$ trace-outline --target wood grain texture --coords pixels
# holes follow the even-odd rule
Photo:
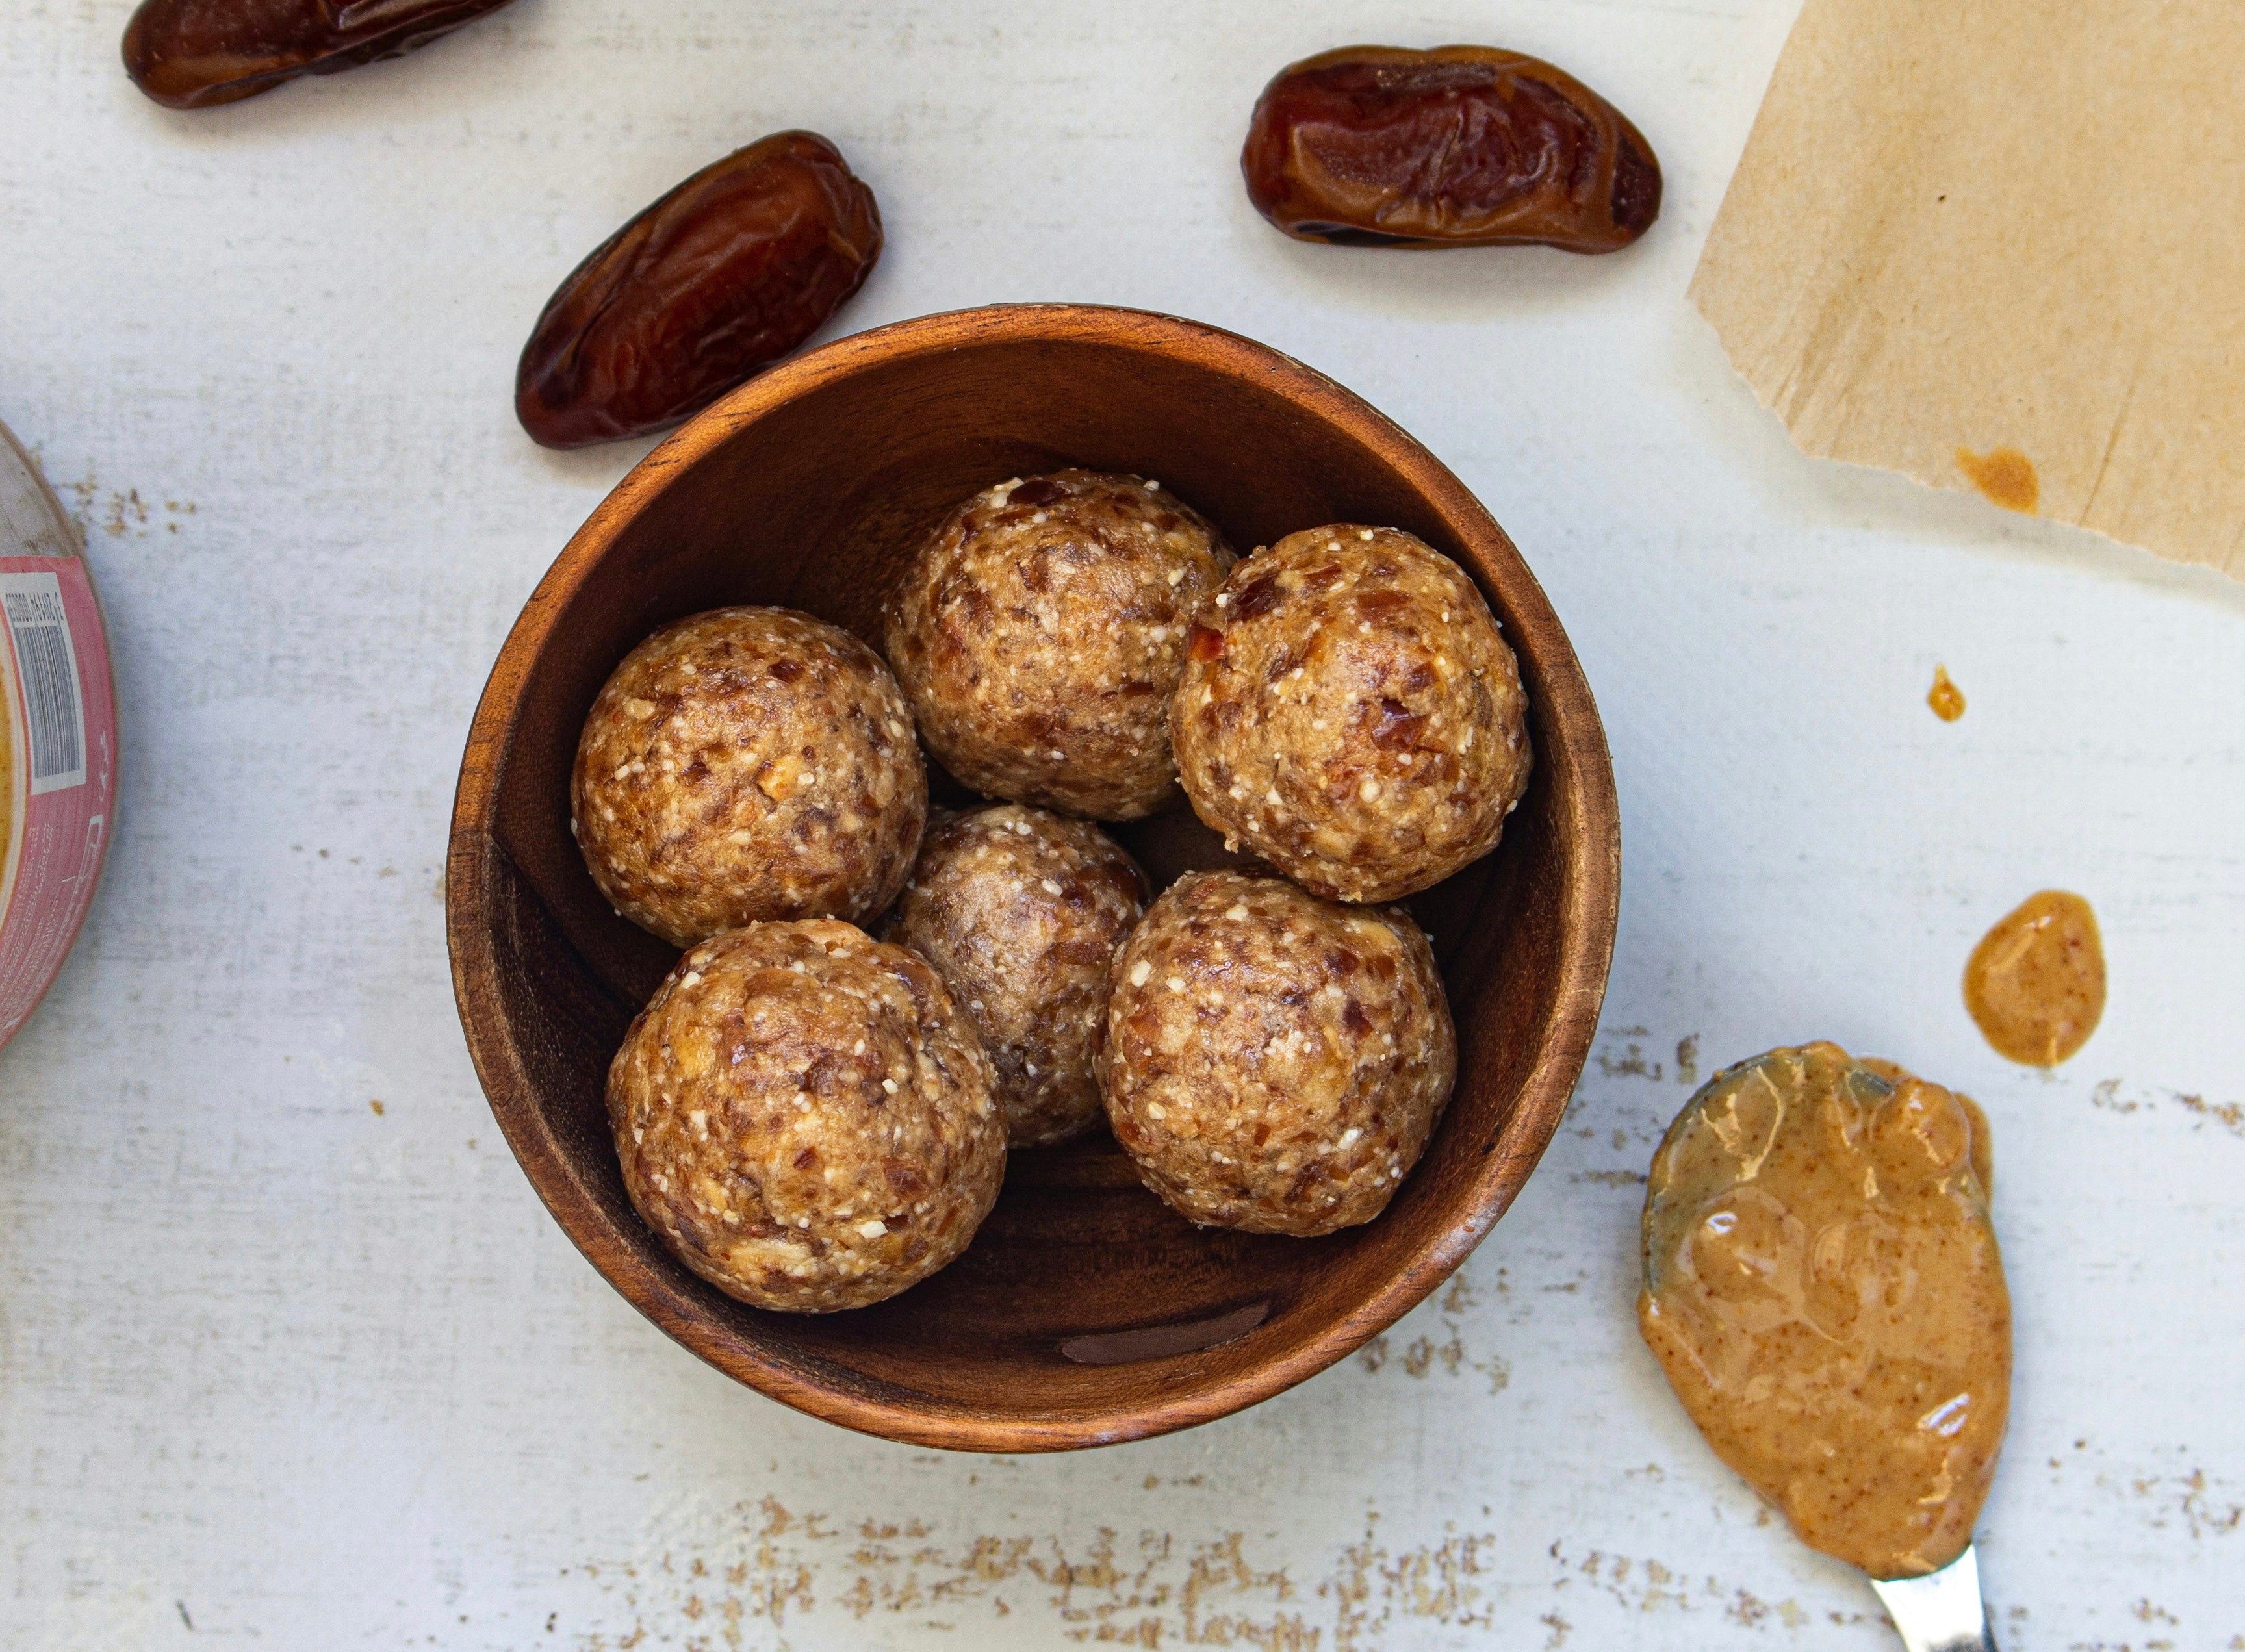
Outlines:
[[[1109,1443],[1204,1423],[1278,1392],[1353,1351],[1435,1289],[1504,1212],[1549,1142],[1590,1046],[1610,959],[1619,893],[1618,809],[1599,717],[1563,629],[1509,539],[1458,480],[1397,426],[1332,381],[1238,335],[1165,316],[1102,307],[1012,305],[922,318],[834,343],[753,381],[666,441],[624,480],[555,561],[501,652],[471,730],[454,813],[447,921],[464,1028],[496,1115],[548,1209],[596,1267],[643,1312],[718,1369],[821,1418],[914,1444],[988,1451],[1042,1451]],[[675,955],[606,909],[566,829],[566,770],[587,708],[616,660],[657,624],[727,602],[803,607],[878,640],[884,603],[927,524],[991,481],[1071,464],[1156,477],[1246,547],[1333,520],[1407,527],[1469,569],[1522,660],[1538,766],[1497,851],[1412,902],[1437,946],[1460,1030],[1460,1083],[1424,1158],[1379,1221],[1313,1242],[1196,1229],[1142,1188],[1111,1138],[1016,1157],[1000,1202],[964,1256],[924,1284],[876,1307],[824,1317],[777,1315],[736,1303],[680,1268],[628,1207],[607,1136],[600,1088],[620,1027]],[[1235,1339],[1133,1361],[1070,1359],[1065,1346],[1181,1324],[1246,1323]],[[1207,838],[1167,823],[1116,829],[1163,882],[1195,862]]]

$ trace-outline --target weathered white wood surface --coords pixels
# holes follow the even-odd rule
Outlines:
[[[2016,1417],[1980,1550],[2007,1649],[2245,1648],[2245,589],[1891,478],[1802,460],[1732,376],[1683,288],[1791,15],[1787,0],[1343,4],[531,0],[421,56],[193,118],[144,103],[116,67],[122,0],[11,0],[0,30],[0,408],[78,510],[116,631],[126,734],[122,829],[95,921],[51,1000],[0,1064],[0,1646],[111,1651],[229,1641],[287,1647],[1048,1648],[1077,1640],[1319,1649],[1881,1647],[1892,1643],[1861,1581],[1799,1547],[1696,1440],[1632,1325],[1640,1173],[1694,1073],[1777,1042],[1829,1035],[1973,1090],[1992,1114],[2020,1340]],[[1628,882],[1606,1032],[1567,1128],[1521,1202],[1454,1285],[1362,1357],[1248,1414],[1181,1437],[1058,1459],[954,1459],[851,1437],[742,1391],[661,1338],[589,1270],[543,1213],[498,1139],[462,1050],[443,955],[437,879],[458,753],[489,659],[546,563],[640,448],[553,457],[520,437],[508,405],[514,353],[551,286],[624,215],[726,148],[790,124],[830,132],[880,194],[891,249],[845,327],[1002,298],[1107,300],[1187,313],[1264,338],[1358,388],[1450,461],[1511,529],[1568,621],[1609,720],[1625,808]],[[1604,261],[1536,251],[1411,256],[1298,247],[1252,217],[1234,162],[1258,85],[1292,57],[1360,38],[1497,41],[1554,57],[1615,98],[1658,144],[1670,194],[1647,244]],[[2006,1067],[1965,1020],[1956,979],[1984,924],[2053,883],[2095,900],[2113,969],[2105,1028],[2054,1078]],[[1937,660],[1971,700],[1954,728],[1923,703]]]

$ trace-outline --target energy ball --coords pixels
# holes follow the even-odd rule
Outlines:
[[[1312,1236],[1373,1220],[1417,1161],[1449,1097],[1457,1066],[1455,1031],[1427,938],[1404,911],[1328,903],[1281,879],[1222,871],[1189,874],[1158,897],[1118,955],[1102,1064],[1104,1100],[1113,1130],[1153,1192],[1196,1224]]]
[[[883,937],[916,951],[933,966],[973,1020],[996,1072],[998,1094],[1012,1148],[1052,1145],[1078,1135],[1099,1121],[1102,1112],[1093,1060],[1108,1003],[1110,966],[1116,950],[1141,916],[1150,890],[1138,864],[1095,826],[1025,806],[1008,803],[951,817],[931,828],[907,889],[888,919]]]
[[[1175,796],[1177,776],[1169,733],[1170,700],[1182,671],[1188,627],[1235,559],[1209,523],[1150,479],[1068,470],[993,486],[958,506],[924,540],[887,614],[887,654],[912,703],[929,748],[960,782],[987,795],[1106,821],[1134,819],[1153,812]]]
[[[618,912],[679,947],[749,922],[826,917],[863,920],[885,909],[906,879],[926,821],[926,781],[908,705],[874,650],[839,628],[790,609],[718,608],[660,629],[627,655],[597,697],[581,735],[572,777],[572,828],[596,885]]]
[[[1457,565],[1407,531],[1337,524],[1292,535],[1238,563],[1195,626],[1171,720],[1182,783],[1199,818],[1316,894],[1346,901],[1387,902],[1429,887],[1491,850],[1527,784],[1532,760],[1518,667],[1478,590]]]
[[[627,1191],[636,1209],[687,1267],[728,1294],[765,1309],[814,1313],[866,1305],[897,1294],[945,1266],[963,1250],[998,1195],[1007,1152],[992,1071],[972,1025],[925,960],[839,921],[756,924],[710,938],[688,951],[632,1026],[608,1074],[607,1100]]]

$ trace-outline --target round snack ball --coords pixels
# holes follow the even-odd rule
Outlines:
[[[658,630],[625,657],[596,699],[581,735],[572,778],[572,828],[596,885],[618,912],[679,947],[746,923],[822,916],[861,920],[885,910],[905,882],[926,823],[927,784],[908,706],[879,656],[850,633],[807,614],[773,607],[728,607],[693,616]]]
[[[640,1214],[688,1268],[729,1294],[762,1308],[808,1313],[863,1306],[901,1292],[956,1258],[995,1202],[1007,1151],[989,1066],[972,1025],[923,959],[835,920],[756,924],[717,936],[689,950],[632,1026],[607,1076],[607,1104],[627,1191]]]
[[[1239,563],[1196,626],[1172,714],[1176,749],[1184,788],[1202,820],[1316,894],[1348,901],[1390,901],[1429,887],[1491,850],[1527,784],[1532,760],[1518,667],[1478,590],[1455,562],[1401,530],[1336,525],[1292,535]]]
[[[1095,826],[1026,806],[1007,803],[941,820],[930,829],[907,889],[889,917],[883,937],[919,952],[936,969],[974,1023],[997,1074],[997,1090],[1012,1148],[1052,1145],[1080,1134],[1099,1121],[1102,1110],[1092,1060],[1106,1013],[1112,956],[1143,911],[1150,889],[1136,862]]]
[[[954,509],[921,545],[887,616],[886,652],[915,708],[928,748],[964,783],[987,795],[1109,821],[1150,815],[1175,795],[1177,778],[1167,721],[1191,620],[1231,566],[1233,554],[1210,524],[1150,480],[1073,470],[992,486]]]
[[[1401,910],[1337,905],[1278,878],[1224,871],[1188,874],[1158,897],[1117,957],[1102,1065],[1104,1100],[1113,1130],[1152,1191],[1195,1223],[1311,1236],[1373,1220],[1416,1161],[1448,1099],[1457,1066],[1455,1032],[1429,945],[1416,924]]]

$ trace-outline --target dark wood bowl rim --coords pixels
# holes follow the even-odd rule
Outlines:
[[[1542,587],[1477,498],[1408,433],[1346,388],[1276,349],[1209,325],[1157,313],[1091,304],[1039,303],[989,306],[922,316],[849,336],[772,367],[693,418],[643,457],[580,527],[530,596],[499,654],[471,723],[456,795],[445,878],[447,938],[457,1000],[473,1065],[508,1144],[548,1210],[607,1280],[656,1325],[706,1362],[768,1396],[826,1421],[913,1446],[982,1452],[1063,1450],[1144,1438],[1211,1421],[1273,1396],[1345,1357],[1425,1299],[1469,1254],[1502,1216],[1557,1128],[1594,1039],[1613,948],[1619,892],[1619,814],[1609,750],[1587,680]],[[830,1389],[756,1359],[634,1256],[597,1256],[578,1235],[599,1227],[598,1206],[557,1147],[505,1026],[471,1009],[497,998],[498,956],[489,890],[499,782],[509,753],[524,682],[568,601],[627,521],[699,459],[746,426],[799,396],[902,359],[978,345],[1055,340],[1129,347],[1251,381],[1345,430],[1381,457],[1484,554],[1516,564],[1504,591],[1525,634],[1533,634],[1556,728],[1577,782],[1572,801],[1582,856],[1563,866],[1560,969],[1550,1030],[1498,1141],[1474,1173],[1462,1215],[1340,1321],[1231,1379],[1103,1415],[990,1416]]]

